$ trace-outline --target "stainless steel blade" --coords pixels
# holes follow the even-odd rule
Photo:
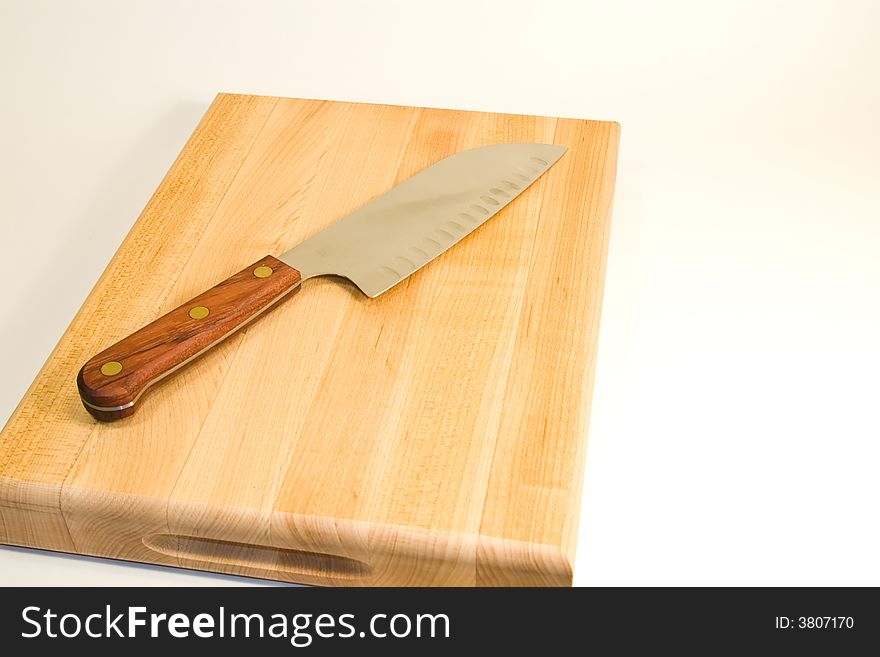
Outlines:
[[[303,279],[326,274],[338,275],[350,279],[369,297],[376,297],[404,279],[455,244],[502,209],[549,169],[568,149],[564,146],[545,144],[518,143],[493,145],[460,152],[429,167],[319,232],[281,256],[281,260],[300,271]]]

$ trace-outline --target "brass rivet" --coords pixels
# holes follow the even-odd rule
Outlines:
[[[122,364],[117,361],[110,361],[103,364],[100,370],[103,375],[108,376],[113,376],[121,372],[123,368]]]
[[[253,272],[254,276],[258,278],[266,278],[270,276],[273,272],[272,268],[268,266],[263,265],[256,268]]]
[[[191,318],[195,320],[199,320],[203,319],[208,316],[210,311],[207,307],[201,306],[198,306],[191,308],[188,314]]]

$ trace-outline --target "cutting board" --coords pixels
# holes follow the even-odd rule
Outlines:
[[[614,122],[223,94],[217,97],[8,422],[0,438],[0,543],[288,581],[325,585],[571,585],[619,130]],[[341,278],[306,280],[302,292],[146,393],[132,418],[99,424],[82,407],[74,380],[89,357],[268,253],[278,254],[424,168],[463,149],[503,142],[563,143],[570,149],[554,167],[508,207],[448,252],[379,298],[369,299]]]

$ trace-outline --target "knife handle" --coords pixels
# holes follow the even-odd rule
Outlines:
[[[266,256],[250,266],[128,336],[90,359],[82,368],[77,377],[77,384],[82,401],[87,411],[98,420],[111,421],[131,415],[135,410],[137,401],[148,387],[181,367],[299,290],[301,279],[300,272],[271,256]]]

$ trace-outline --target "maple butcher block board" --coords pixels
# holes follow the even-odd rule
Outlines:
[[[613,122],[222,94],[212,105],[0,435],[0,543],[320,585],[571,585],[619,129]],[[133,417],[100,424],[83,409],[74,379],[89,357],[267,254],[279,254],[413,174],[460,150],[508,141],[566,144],[568,153],[513,203],[453,248],[382,296],[371,300],[343,279],[316,278],[304,282],[303,291],[147,392]]]

